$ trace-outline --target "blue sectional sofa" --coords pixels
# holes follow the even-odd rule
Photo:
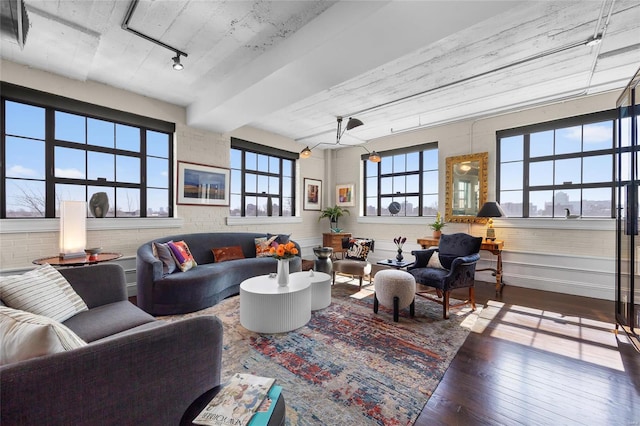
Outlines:
[[[212,306],[227,297],[238,294],[240,284],[247,278],[276,272],[277,260],[271,257],[256,257],[255,238],[269,237],[270,234],[241,232],[220,232],[218,233],[196,233],[168,236],[147,242],[139,247],[137,251],[137,303],[140,308],[154,315],[170,315],[192,312]],[[198,265],[185,272],[179,271],[164,275],[162,261],[153,255],[153,242],[163,243],[169,241],[185,241]],[[241,246],[244,258],[220,262],[215,261],[212,248]],[[290,261],[290,272],[300,271],[303,264],[299,255]],[[286,242],[289,236],[281,235],[278,242]]]

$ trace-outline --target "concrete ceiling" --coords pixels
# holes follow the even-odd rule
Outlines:
[[[636,0],[523,1],[269,1],[139,0],[129,22],[129,27],[185,53],[183,71],[172,70],[173,52],[121,28],[132,2],[128,0],[23,0],[29,17],[29,32],[22,49],[14,37],[2,31],[1,58],[76,79],[95,81],[186,107],[188,125],[223,133],[248,125],[298,140],[301,145],[335,144],[336,116],[356,116],[366,124],[347,133],[341,144],[355,144],[414,128],[493,114],[622,88],[640,66],[640,3]],[[589,47],[584,43],[601,33],[603,42]]]

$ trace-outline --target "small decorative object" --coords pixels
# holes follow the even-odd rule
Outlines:
[[[102,248],[100,247],[96,247],[98,248],[89,248],[84,250],[87,255],[89,260],[97,260],[98,256],[98,254],[102,252]]]
[[[433,231],[433,237],[436,238],[440,238],[442,228],[446,226],[445,222],[444,222],[440,213],[441,212],[437,212],[436,218],[435,222],[434,222],[428,225]]]
[[[288,285],[289,281],[289,260],[298,254],[298,250],[293,242],[289,242],[285,244],[278,244],[277,246],[271,247],[270,252],[271,255],[278,260],[277,273],[277,282],[279,286],[284,287]]]
[[[394,238],[394,243],[396,244],[397,248],[397,253],[396,258],[397,262],[402,262],[403,259],[402,250],[403,245],[406,241],[406,237],[402,237],[400,236],[396,238]]]
[[[333,207],[328,207],[321,211],[321,214],[318,220],[325,218],[330,218],[330,226],[331,232],[338,232],[342,231],[342,228],[338,228],[338,218],[351,213],[346,209],[341,207],[337,205]]]
[[[267,200],[267,216],[271,217],[272,215],[273,217],[273,203],[272,196],[270,195],[268,195]]]
[[[390,203],[388,207],[388,210],[391,215],[395,215],[399,213],[401,210],[401,206],[399,202],[395,201],[394,201]]]
[[[565,218],[568,219],[576,219],[580,217],[580,215],[571,214],[570,210],[569,208],[565,208]]]
[[[108,196],[106,192],[98,192],[93,194],[89,202],[89,207],[91,212],[95,218],[105,218],[109,209],[109,203]]]

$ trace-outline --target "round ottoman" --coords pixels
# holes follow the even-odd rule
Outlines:
[[[393,318],[396,323],[399,319],[399,310],[410,306],[410,316],[413,317],[415,313],[415,297],[416,285],[415,278],[409,273],[405,271],[387,269],[389,270],[382,270],[376,273],[374,279],[374,313],[378,313],[378,307],[379,303],[385,306],[389,307],[393,306]]]

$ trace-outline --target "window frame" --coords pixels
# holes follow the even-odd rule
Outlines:
[[[361,158],[364,172],[362,185],[363,189],[361,197],[362,205],[362,213],[363,217],[400,217],[404,218],[427,217],[432,216],[423,214],[424,210],[423,199],[424,195],[435,195],[437,200],[439,200],[439,195],[437,190],[439,187],[439,153],[438,142],[431,142],[423,144],[379,152],[378,153],[383,160],[375,164],[377,168],[375,179],[378,190],[376,200],[376,215],[368,214],[367,193],[367,181],[370,176],[367,176],[367,170],[369,154],[362,154]],[[406,213],[401,215],[382,214],[382,200],[390,198],[393,199],[397,196],[406,198],[411,197],[417,197],[418,201],[418,215],[407,215],[405,209],[400,210]],[[381,194],[382,178],[390,178],[411,176],[418,175],[418,192],[409,192],[390,194]],[[403,154],[414,154],[416,152],[419,156],[417,170],[387,173],[382,173],[382,162],[387,158]],[[425,193],[423,177],[425,172],[435,172],[438,179],[435,193]],[[423,151],[435,150],[438,158],[436,169],[425,169]],[[440,209],[439,203],[436,212]]]
[[[116,212],[110,219],[122,219],[142,218],[165,219],[174,217],[173,145],[174,141],[175,124],[168,122],[121,111],[19,86],[0,81],[0,90],[3,94],[0,98],[0,164],[2,168],[0,176],[0,219],[28,220],[56,218],[55,190],[57,184],[84,185],[85,201],[89,202],[88,187],[108,187],[117,192],[119,188],[134,188],[140,190],[139,216],[118,216]],[[44,179],[37,179],[45,183],[45,216],[23,217],[7,217],[6,182],[6,148],[7,138],[5,116],[5,102],[12,102],[45,109],[45,135],[43,140],[45,152],[45,168]],[[140,148],[136,152],[115,147],[109,148],[84,143],[55,140],[55,118],[56,112],[72,114],[82,117],[87,125],[89,118],[111,123],[115,128],[119,125],[134,127],[140,132]],[[167,191],[167,216],[159,216],[147,215],[147,190],[157,188],[147,184],[147,162],[149,158],[161,158],[168,162]],[[82,150],[84,156],[85,178],[81,179],[55,176],[54,153],[57,148],[69,148]],[[113,180],[106,181],[88,178],[87,161],[90,152],[114,154]],[[139,183],[118,182],[116,174],[117,155],[139,159]],[[146,141],[148,132],[167,134],[167,158],[147,154]],[[115,210],[115,200],[110,200],[113,204]]]
[[[556,215],[555,208],[555,196],[557,191],[568,190],[580,190],[580,211],[570,213],[581,215],[584,207],[583,190],[588,189],[607,188],[611,191],[610,204],[610,216],[589,216],[589,218],[615,218],[615,156],[617,151],[615,146],[616,122],[616,109],[603,111],[576,116],[504,130],[496,131],[496,199],[499,204],[502,196],[501,180],[502,152],[501,139],[511,137],[522,136],[523,151],[522,164],[522,192],[521,215],[510,217],[533,219],[553,219],[565,216]],[[581,127],[581,147],[579,152],[574,152],[531,157],[531,134],[549,131],[555,131],[577,126]],[[570,159],[580,159],[580,183],[556,183],[532,186],[529,172],[532,164],[548,162],[552,162],[555,171],[556,162]],[[584,151],[584,127],[594,123],[611,122],[611,147],[603,149]],[[611,181],[585,183],[583,171],[585,158],[596,157],[605,155],[611,156]],[[531,216],[528,208],[531,198],[531,193],[538,191],[553,191],[552,199],[553,206],[551,216]]]
[[[296,217],[297,213],[296,174],[296,162],[299,158],[299,153],[292,152],[259,144],[238,138],[231,137],[230,151],[237,150],[241,152],[241,165],[239,169],[235,168],[233,164],[229,165],[231,173],[230,184],[231,185],[229,210],[230,218],[256,218],[279,217],[285,218]],[[260,215],[258,207],[256,210],[256,215],[246,215],[246,197],[263,197],[263,192],[247,193],[245,191],[246,175],[249,173],[270,178],[276,177],[279,181],[278,190],[278,194],[265,194],[268,196],[277,196],[272,201],[278,200],[279,209],[278,213],[271,216]],[[274,173],[257,170],[250,170],[246,168],[246,153],[276,157],[279,161],[278,173]],[[291,178],[291,215],[283,215],[284,181],[285,178]],[[233,181],[234,171],[240,171],[240,193],[233,193]],[[232,200],[234,196],[240,195],[240,215],[232,215],[233,204]],[[284,176],[284,169],[283,165],[284,161],[291,161],[291,176]],[[230,152],[230,158],[234,154]]]

